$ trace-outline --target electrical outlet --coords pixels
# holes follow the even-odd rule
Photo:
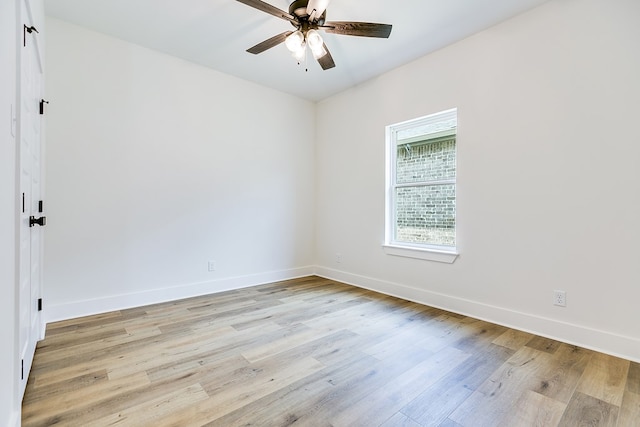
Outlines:
[[[553,304],[557,306],[564,307],[566,307],[566,292],[561,290],[554,290],[554,297]]]
[[[336,263],[342,263],[342,254],[340,253],[336,253],[335,258]]]
[[[211,272],[216,270],[216,262],[214,261],[209,261],[208,264],[208,271]]]

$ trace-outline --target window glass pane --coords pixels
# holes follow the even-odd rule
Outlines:
[[[395,238],[397,242],[438,245],[455,246],[455,184],[446,184],[442,185],[435,185],[415,187],[396,188],[396,213]]]
[[[455,137],[451,137],[432,141],[429,140],[399,145],[397,146],[396,167],[396,182],[399,184],[449,179],[454,179],[456,175],[456,158]]]

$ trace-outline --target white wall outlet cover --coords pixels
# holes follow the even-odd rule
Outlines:
[[[566,305],[566,292],[561,290],[554,290],[554,300],[553,304],[557,306],[565,307]]]

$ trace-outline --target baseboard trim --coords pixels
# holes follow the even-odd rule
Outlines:
[[[522,312],[443,294],[415,288],[405,285],[319,266],[309,266],[300,268],[227,278],[204,282],[95,299],[78,301],[46,307],[45,314],[47,323],[158,303],[211,294],[285,280],[314,275],[341,282],[355,286],[476,318],[619,357],[640,363],[640,340],[635,338]]]
[[[77,301],[45,307],[45,315],[47,323],[131,308],[211,294],[285,280],[313,275],[315,268],[310,266],[293,269],[274,271],[242,276],[225,278],[205,282],[195,283],[134,293],[117,295],[94,299]]]
[[[415,288],[405,285],[341,271],[324,267],[317,266],[314,273],[321,277],[342,282],[351,285],[453,312],[560,341],[630,360],[640,363],[640,340],[635,338],[573,324],[531,314],[514,311],[506,308],[481,303],[448,295]]]

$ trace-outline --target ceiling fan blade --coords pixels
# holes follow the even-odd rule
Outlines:
[[[309,0],[307,7],[307,13],[310,17],[315,9],[316,12],[314,16],[314,19],[319,17],[323,14],[331,0]]]
[[[326,54],[319,58],[317,58],[318,63],[319,63],[323,70],[327,70],[332,68],[335,67],[335,63],[326,45],[327,44],[323,44]]]
[[[236,0],[239,2],[282,19],[296,24],[298,23],[297,18],[287,12],[286,12],[263,1],[259,0]]]
[[[258,54],[263,52],[284,42],[289,35],[293,33],[292,31],[287,31],[266,40],[248,49],[247,48],[247,52],[254,54]]]
[[[367,37],[388,38],[392,29],[392,25],[375,23],[338,21],[330,21],[319,27],[326,32],[335,34],[357,36]]]

